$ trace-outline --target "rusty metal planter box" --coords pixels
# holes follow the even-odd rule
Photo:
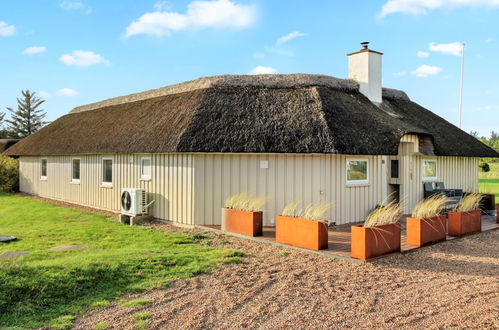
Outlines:
[[[423,219],[407,217],[406,222],[406,240],[408,244],[414,245],[419,247],[429,243],[437,242],[446,240],[447,235],[446,226],[446,216],[441,215]]]
[[[481,210],[475,210],[471,211],[463,212],[458,212],[452,211],[448,213],[448,229],[449,235],[455,236],[459,236],[469,234],[481,232]]]
[[[313,250],[317,250],[326,249],[328,246],[328,225],[326,222],[304,219],[295,217],[277,216],[276,219],[276,242]]]
[[[222,208],[222,230],[229,232],[247,236],[262,236],[263,232],[263,212],[255,212],[238,210],[232,209]]]
[[[351,227],[351,257],[356,259],[365,260],[393,252],[399,252],[401,248],[401,224],[397,222],[391,224],[372,227],[364,227],[361,225],[355,225]]]

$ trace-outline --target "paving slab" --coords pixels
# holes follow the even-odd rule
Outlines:
[[[26,251],[7,251],[0,254],[0,259],[12,259],[20,257],[28,254],[28,252]]]
[[[57,246],[49,248],[49,250],[54,251],[64,251],[75,250],[79,250],[87,248],[87,246],[85,245],[59,245],[61,246]]]

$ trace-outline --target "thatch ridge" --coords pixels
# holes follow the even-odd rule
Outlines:
[[[408,96],[404,91],[395,89],[387,88],[383,88],[382,91],[382,96],[383,98],[394,99],[403,99],[409,101],[410,101],[410,98]]]
[[[98,102],[73,108],[70,113],[89,111],[108,106],[133,102],[156,97],[188,92],[200,89],[215,88],[238,87],[277,88],[300,88],[314,86],[319,86],[328,87],[341,90],[358,90],[358,83],[349,79],[341,79],[325,75],[313,74],[262,74],[260,75],[224,75],[208,77],[204,77],[189,81],[160,88],[118,97],[112,98]]]

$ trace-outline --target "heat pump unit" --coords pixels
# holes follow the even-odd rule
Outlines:
[[[131,216],[142,215],[147,214],[148,201],[147,200],[147,193],[144,189],[130,188],[123,188],[121,196],[121,210],[122,214],[131,215]]]

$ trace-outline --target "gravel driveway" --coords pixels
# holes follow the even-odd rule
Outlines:
[[[445,328],[449,327],[470,328],[499,328],[499,230],[430,246],[411,253],[383,258],[374,262],[360,265],[232,237],[213,234],[212,244],[241,250],[247,253],[242,264],[227,265],[210,273],[186,280],[175,281],[169,289],[152,291],[127,297],[131,299],[140,298],[152,299],[153,303],[145,307],[127,308],[114,304],[106,308],[92,311],[76,321],[75,328],[88,329],[100,322],[107,321],[112,329],[134,329],[132,314],[139,312],[147,312],[151,314],[150,324],[152,329],[249,328],[293,328],[302,329],[342,327],[381,328]],[[159,225],[157,229],[168,231],[178,229],[165,225]]]

